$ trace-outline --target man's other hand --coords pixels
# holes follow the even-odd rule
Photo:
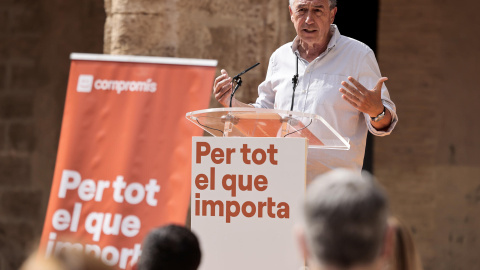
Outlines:
[[[224,69],[221,70],[221,75],[216,78],[214,82],[213,91],[216,100],[220,103],[225,107],[229,106],[231,92],[232,90],[232,79]]]
[[[383,77],[378,80],[377,84],[374,88],[370,90],[365,88],[365,87],[352,77],[348,77],[348,80],[352,83],[350,84],[342,80],[342,86],[345,88],[340,88],[340,92],[343,94],[342,98],[351,104],[355,108],[361,112],[366,113],[371,117],[375,117],[382,113],[384,106],[382,102],[381,95],[382,84],[389,78]]]

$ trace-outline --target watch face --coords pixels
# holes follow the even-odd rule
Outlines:
[[[384,118],[385,114],[385,106],[384,109],[379,115],[375,117],[371,117],[372,121],[377,122]]]
[[[383,119],[385,115],[385,111],[383,112],[379,115],[376,117],[372,118],[372,121],[377,122]]]

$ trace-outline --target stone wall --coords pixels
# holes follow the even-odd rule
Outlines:
[[[0,270],[16,270],[30,250],[36,247],[36,243],[41,233],[52,180],[62,116],[70,61],[68,55],[72,52],[83,52],[102,53],[103,26],[105,21],[105,13],[102,1],[92,0],[72,1],[50,0],[1,0],[0,5]]]
[[[476,73],[480,68],[480,39],[477,34],[480,29],[480,17],[474,13],[480,8],[480,2],[471,0],[458,2],[451,0],[444,1],[422,0],[409,3],[391,0],[381,0],[378,41],[378,53],[383,74],[389,77],[388,83],[392,96],[398,107],[399,123],[394,133],[389,137],[377,139],[375,143],[375,172],[388,188],[395,212],[410,224],[420,249],[426,269],[444,270],[451,269],[480,269],[480,258],[477,253],[480,248],[480,172],[480,122],[477,118],[477,108],[480,97]]]
[[[224,68],[233,76],[257,62],[262,64],[243,76],[243,85],[236,95],[241,100],[248,102],[254,101],[257,95],[257,86],[264,78],[267,69],[269,57],[274,50],[295,37],[295,31],[290,22],[290,17],[288,11],[288,0],[265,0],[261,1],[251,0],[234,1],[216,0],[206,0],[194,1],[188,0],[160,1],[138,0],[134,1],[122,0],[106,0],[107,21],[105,29],[104,53],[123,54],[164,56],[190,58],[219,59],[219,68]],[[222,106],[212,98],[211,107]]]

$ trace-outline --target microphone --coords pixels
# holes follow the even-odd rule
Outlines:
[[[241,72],[232,78],[232,89],[234,81],[236,84],[235,88],[232,91],[230,99],[230,106],[228,107],[232,107],[232,102],[234,95],[238,89],[242,84],[242,80],[240,76],[244,74],[254,68],[260,64],[261,63],[257,63],[252,66]]]
[[[295,95],[295,91],[298,84],[298,76],[299,78],[298,69],[298,65],[299,59],[297,55],[296,60],[296,74],[293,76],[292,81],[293,85],[293,89],[291,105],[290,111],[293,111],[294,101]]]
[[[232,80],[238,78],[242,75],[254,68],[260,64],[261,63],[257,63],[252,66],[241,72],[235,76],[234,76]]]

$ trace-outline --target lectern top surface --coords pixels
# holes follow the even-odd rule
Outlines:
[[[214,136],[219,137],[284,137],[286,138],[299,137],[308,138],[309,148],[349,150],[349,139],[343,137],[322,118],[321,116],[307,113],[281,110],[235,107],[231,108],[218,108],[195,111],[187,113],[186,117],[195,124]]]

